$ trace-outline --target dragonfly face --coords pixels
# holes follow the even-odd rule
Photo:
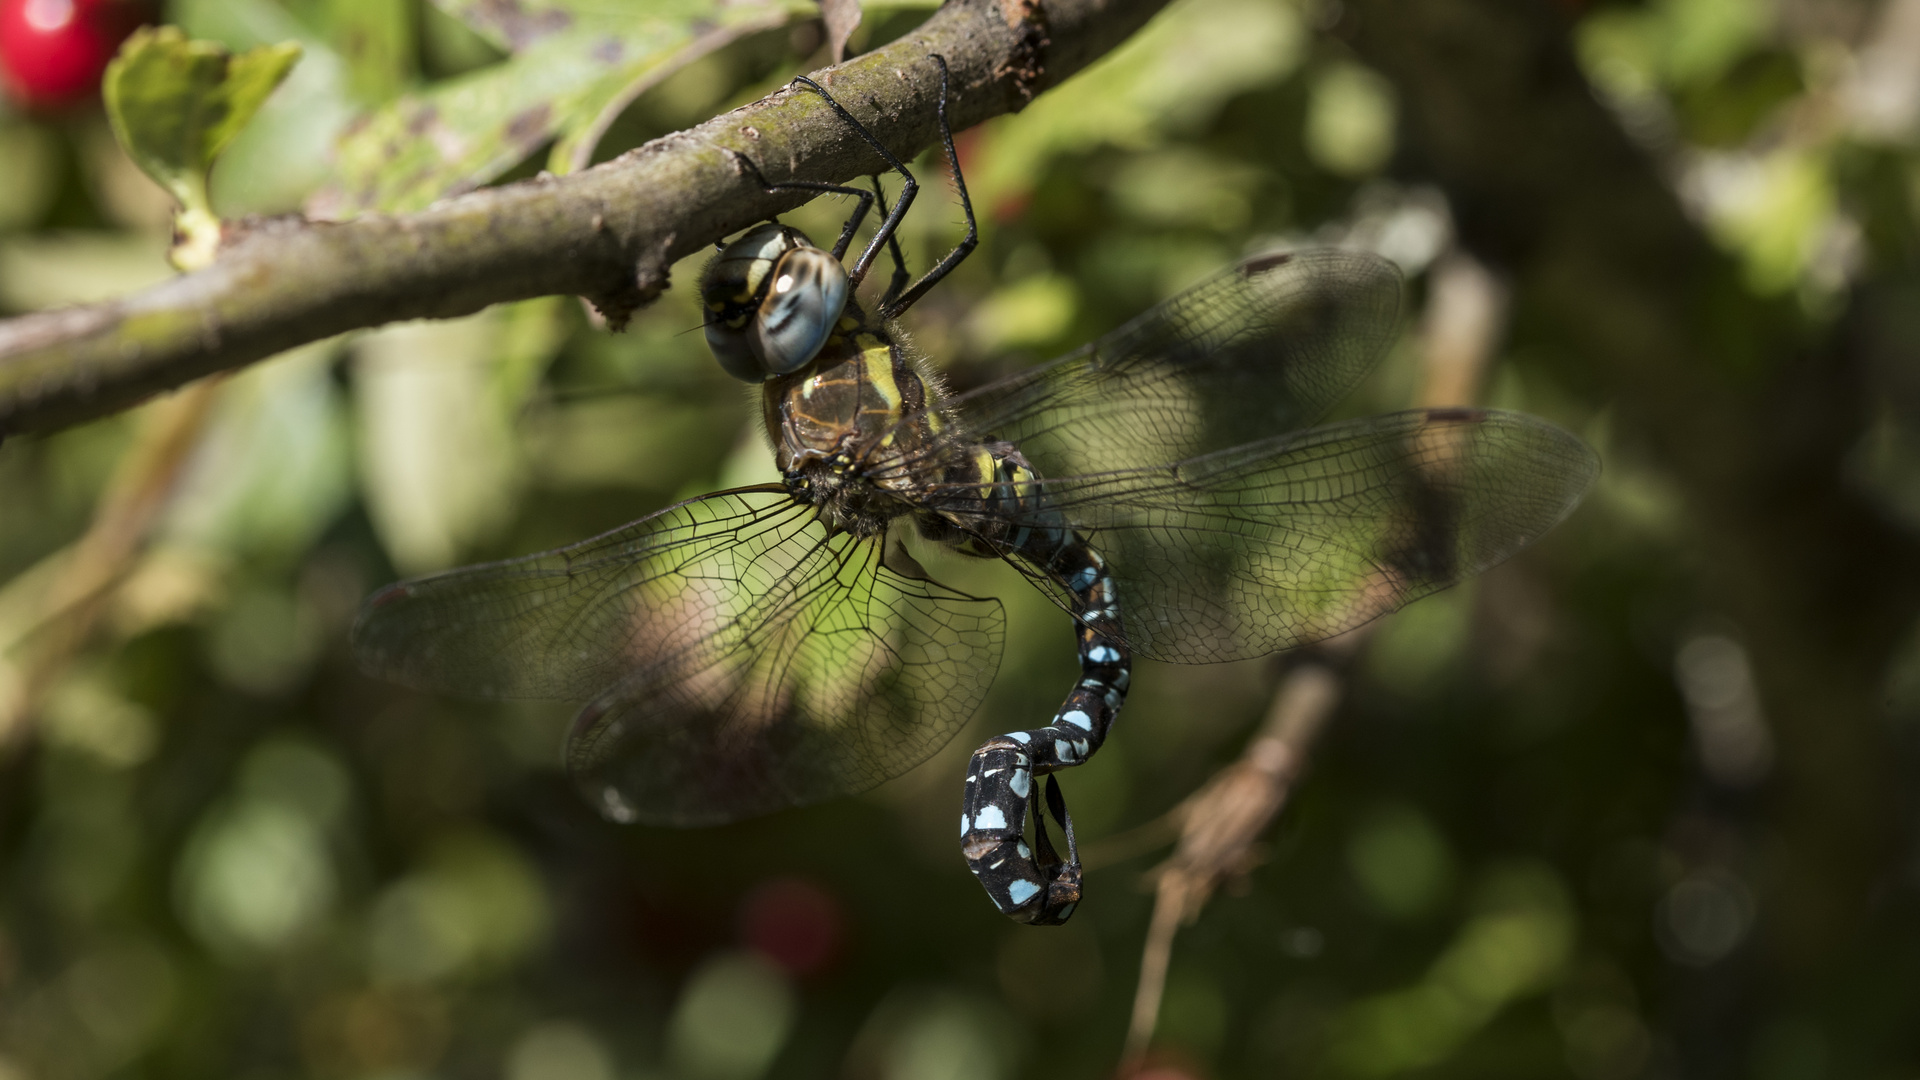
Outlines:
[[[758,227],[726,247],[703,276],[710,344],[728,372],[758,385],[784,483],[716,492],[560,550],[392,585],[367,599],[353,636],[366,670],[411,685],[480,697],[555,697],[585,700],[567,743],[567,764],[584,794],[611,819],[679,826],[713,824],[865,790],[926,760],[974,716],[995,676],[1005,631],[1001,604],[932,582],[897,542],[900,525],[971,555],[1005,559],[1072,617],[1082,674],[1047,724],[994,737],[973,754],[965,777],[960,834],[964,858],[999,910],[1024,923],[1064,922],[1081,898],[1074,830],[1053,773],[1085,763],[1101,746],[1128,694],[1132,656],[1202,664],[1266,655],[1339,633],[1482,571],[1533,541],[1573,509],[1598,473],[1596,456],[1574,436],[1534,418],[1485,410],[1422,410],[1312,427],[1373,368],[1397,334],[1402,282],[1392,264],[1366,254],[1325,250],[1255,258],[1223,272],[1074,354],[950,398],[895,339],[890,323],[971,249],[974,235],[964,181],[953,171],[970,226],[968,240],[910,286],[890,235],[916,190],[909,173],[821,88],[805,80],[908,181],[891,211],[878,191],[812,182],[766,185],[852,195],[862,202],[831,252],[777,223]],[[851,296],[882,249],[894,254],[895,275],[871,314]],[[857,224],[876,197],[886,221],[849,271],[839,269]],[[1065,853],[1053,848],[1045,818],[1065,830]]]
[[[728,373],[749,383],[795,372],[813,360],[841,315],[848,296],[848,274],[837,259],[812,244],[801,231],[772,222],[755,228],[730,244],[710,262],[702,276],[701,295],[707,311],[706,338],[716,358]]]

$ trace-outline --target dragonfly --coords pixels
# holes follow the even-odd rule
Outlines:
[[[1077,838],[1056,773],[1084,764],[1102,747],[1129,692],[1133,658],[1208,664],[1274,654],[1342,632],[1485,570],[1534,541],[1570,513],[1597,477],[1597,456],[1579,438],[1537,417],[1483,409],[1424,409],[1313,427],[1372,370],[1398,333],[1403,279],[1393,263],[1365,252],[1313,250],[1255,256],[1174,297],[1075,353],[958,394],[904,340],[895,321],[974,249],[979,234],[947,121],[947,65],[940,56],[939,131],[968,227],[963,242],[913,281],[894,233],[918,191],[912,172],[820,84],[800,78],[904,180],[891,208],[882,189],[809,181],[767,182],[748,158],[737,159],[767,188],[854,197],[858,204],[830,250],[774,219],[722,246],[701,277],[707,343],[726,372],[761,389],[763,422],[782,480],[696,497],[570,547],[391,584],[366,600],[352,634],[358,662],[373,675],[433,691],[479,697],[584,700],[566,739],[565,763],[586,798],[613,821],[706,826],[865,791],[927,760],[975,716],[998,669],[1006,625],[1000,601],[943,586],[922,564],[929,549],[1007,562],[1073,619],[1081,675],[1048,723],[990,738],[969,758],[959,831],[964,859],[999,911],[1025,924],[1064,923],[1083,897]],[[884,248],[893,277],[870,309],[856,294]],[[850,267],[850,243],[877,200],[881,222]]]

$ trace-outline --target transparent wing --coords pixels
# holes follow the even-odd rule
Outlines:
[[[696,617],[703,604],[734,617],[743,613],[745,595],[772,587],[766,572],[787,569],[761,557],[794,543],[806,532],[812,514],[778,487],[721,493],[685,502],[597,537],[550,552],[458,569],[388,586],[366,600],[352,634],[357,661],[367,673],[410,686],[467,697],[591,699],[662,653],[688,645],[683,629],[707,625]]]
[[[568,763],[582,789],[612,818],[679,825],[716,823],[865,790],[916,765],[944,745],[976,711],[997,671],[1005,623],[999,601],[970,597],[882,564],[880,541],[826,536],[816,525],[808,543],[790,545],[775,554],[794,565],[792,576],[725,631],[707,631],[695,646],[634,674],[581,711],[569,742]]]
[[[1598,474],[1598,456],[1575,436],[1536,418],[1492,411],[1452,409],[1407,412],[1309,430],[1156,468],[1044,480],[1036,509],[1021,520],[1041,527],[1064,517],[1104,554],[1116,584],[1126,640],[1136,653],[1160,660],[1195,663],[1256,657],[1337,634],[1472,576],[1508,558],[1559,522],[1578,504]],[[1059,583],[1029,573],[1061,606],[1078,614],[1076,598]]]
[[[1391,262],[1366,253],[1320,250],[1252,259],[1176,296],[1100,340],[1049,364],[956,397],[951,403],[972,435],[1007,440],[1017,444],[1041,474],[1058,476],[1155,466],[1271,438],[1313,424],[1366,376],[1398,332],[1402,276]]]
[[[369,599],[354,630],[355,654],[370,673],[416,686],[469,695],[591,698],[574,725],[566,756],[577,783],[612,818],[680,825],[716,823],[863,790],[912,767],[943,745],[972,716],[996,672],[1004,626],[1000,605],[925,581],[905,556],[884,562],[882,540],[831,535],[779,487],[726,492],[683,503],[596,539],[546,554],[459,570],[389,587]]]

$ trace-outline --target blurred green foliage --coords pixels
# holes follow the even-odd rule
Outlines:
[[[1076,676],[1067,619],[1009,572],[975,569],[1009,604],[1007,660],[982,717],[930,763],[864,797],[698,833],[615,827],[574,797],[557,765],[568,706],[460,704],[373,684],[354,671],[344,641],[359,598],[393,577],[575,541],[693,493],[771,478],[752,399],[706,356],[691,261],[625,335],[603,333],[572,299],[540,299],[444,323],[399,325],[305,347],[228,379],[151,542],[114,583],[91,641],[22,709],[60,574],[142,419],[136,412],[0,451],[0,1080],[113,1077],[953,1078],[1108,1075],[1121,1039],[1148,910],[1141,856],[1097,866],[1072,924],[1040,931],[1002,921],[964,870],[950,828],[964,755],[985,735],[1044,717]],[[1512,565],[1388,620],[1357,664],[1348,699],[1244,890],[1218,898],[1178,940],[1157,1044],[1168,1068],[1199,1076],[1750,1076],[1770,1080],[1912,1075],[1920,936],[1910,918],[1820,983],[1751,996],[1770,908],[1749,831],[1772,751],[1740,634],[1694,600],[1701,567],[1672,478],[1616,441],[1604,373],[1569,374],[1539,336],[1498,356],[1483,398],[1580,430],[1608,456],[1603,486],[1574,519]],[[958,140],[983,225],[982,249],[912,313],[912,339],[962,388],[1077,345],[1241,254],[1282,244],[1364,243],[1400,261],[1415,282],[1452,241],[1445,196],[1390,180],[1400,129],[1396,87],[1319,29],[1331,8],[1292,0],[1182,0],[1092,70]],[[168,19],[232,50],[297,41],[305,56],[213,171],[219,213],[397,209],[564,161],[602,128],[595,161],[757,97],[823,61],[820,30],[803,3],[634,5],[556,0],[532,6],[405,0],[176,0]],[[1831,327],[1851,288],[1913,262],[1920,202],[1919,98],[1896,18],[1827,21],[1763,0],[1654,0],[1569,10],[1582,69],[1759,294],[1792,296],[1812,334]],[[0,308],[16,313],[122,293],[164,278],[169,202],[119,150],[99,112],[0,121]],[[1084,844],[1152,821],[1230,759],[1267,706],[1279,661],[1200,669],[1144,665],[1115,740],[1069,781]],[[1909,309],[1893,312],[1887,407],[1864,421],[1849,480],[1908,528],[1920,527],[1920,428],[1895,404],[1920,334]],[[1422,380],[1416,324],[1346,412],[1404,408]],[[962,235],[957,202],[935,181],[900,236],[921,266]],[[872,3],[853,45],[870,48],[912,29],[922,6]],[[1885,673],[1894,717],[1920,714],[1920,658]],[[1890,854],[1886,908],[1915,911],[1911,851]],[[788,220],[831,236],[846,206],[822,199]],[[574,14],[615,39],[552,30]]]

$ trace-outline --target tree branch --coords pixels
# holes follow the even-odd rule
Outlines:
[[[771,182],[795,177],[840,182],[880,170],[880,162],[817,97],[786,89],[686,131],[666,136],[590,170],[475,191],[405,216],[373,214],[338,224],[293,217],[228,223],[219,260],[210,267],[121,299],[0,322],[0,435],[49,431],[121,410],[153,394],[338,333],[404,319],[457,317],[497,303],[553,294],[584,295],[617,326],[667,288],[670,265],[718,239],[806,201],[805,194],[768,195],[736,165],[733,151],[753,159]],[[885,48],[815,75],[894,152],[906,158],[934,142],[938,73],[926,54],[942,53],[952,72],[950,115],[958,128],[1021,108],[1034,94],[1070,76],[1122,41],[1163,5],[1160,0],[951,0],[922,27]]]

